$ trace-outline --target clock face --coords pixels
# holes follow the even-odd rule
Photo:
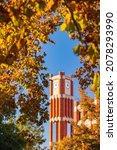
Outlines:
[[[53,83],[53,95],[57,95],[58,93],[59,87],[58,89],[59,83],[58,85],[58,80],[55,80]]]
[[[69,80],[65,80],[65,94],[70,95],[70,81]]]
[[[68,82],[66,82],[66,88],[70,89],[68,88],[70,88],[70,83]]]
[[[58,88],[58,82],[54,82],[54,87],[55,89]]]

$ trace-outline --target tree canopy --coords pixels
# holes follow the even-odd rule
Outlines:
[[[14,60],[17,60],[21,55],[26,56],[29,52],[34,50],[39,51],[39,45],[41,41],[45,43],[50,42],[55,43],[50,38],[49,40],[49,35],[55,32],[57,26],[60,26],[60,30],[67,32],[70,38],[74,40],[74,39],[78,39],[78,44],[74,48],[74,53],[80,56],[81,63],[83,64],[83,67],[77,69],[75,76],[79,78],[79,82],[85,89],[93,80],[94,75],[97,68],[99,71],[99,64],[100,52],[99,43],[100,15],[100,11],[99,0],[71,0],[73,1],[65,0],[58,0],[60,1],[52,0],[45,0],[41,1],[35,0],[22,0],[18,2],[15,0],[10,1],[8,0],[6,1],[2,0],[0,4],[1,9],[0,18],[0,22],[1,32],[0,41],[1,47],[0,62],[3,63],[12,64]]]
[[[86,89],[89,85],[94,93],[98,99],[100,94],[99,80],[100,76],[99,65],[100,54],[99,41],[99,32],[100,26],[99,22],[100,18],[100,11],[99,0],[18,0],[0,0],[0,116],[1,122],[8,120],[9,117],[15,117],[17,110],[19,113],[18,121],[22,122],[22,124],[26,123],[28,120],[41,126],[42,124],[48,120],[48,109],[49,103],[47,95],[44,90],[44,89],[48,87],[48,76],[47,69],[44,63],[44,58],[47,54],[42,50],[41,43],[46,43],[51,42],[52,44],[56,44],[50,38],[50,34],[53,34],[59,28],[62,32],[67,32],[69,36],[72,40],[76,39],[78,43],[73,49],[74,52],[78,57],[79,55],[82,67],[77,69],[75,74],[72,75],[72,77],[77,77],[82,88]]]
[[[19,150],[23,150],[22,149],[23,146],[24,148],[26,143],[24,137],[20,134],[18,133],[20,133],[18,128],[13,124],[15,123],[6,123],[8,124],[4,123],[0,123],[0,149],[3,150],[17,150],[15,149]]]

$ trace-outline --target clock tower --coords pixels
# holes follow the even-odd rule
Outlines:
[[[64,137],[68,135],[68,131],[67,126],[69,124],[72,131],[72,125],[71,127],[70,123],[73,119],[73,115],[74,111],[73,106],[74,108],[73,97],[73,82],[71,78],[67,76],[66,77],[64,72],[59,72],[59,74],[55,76],[51,75],[50,76],[50,135],[50,148],[51,150],[51,145],[53,141],[53,135],[55,131],[54,132],[53,127],[54,123],[56,127],[56,134],[55,132],[56,138],[56,142],[58,142]]]

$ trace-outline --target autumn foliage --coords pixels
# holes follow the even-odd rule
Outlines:
[[[80,107],[81,113],[84,112],[84,114],[81,118],[79,122],[72,122],[73,130],[72,137],[66,137],[58,143],[54,143],[53,146],[56,150],[64,150],[62,149],[69,150],[99,150],[100,148],[100,106],[99,99],[93,99],[89,96],[87,96],[85,92],[80,88],[79,87],[79,92],[81,96],[80,103]]]
[[[80,69],[79,67],[71,77],[77,77],[82,88],[86,89],[89,85],[91,89],[99,100],[100,95],[99,78],[100,80],[99,61],[100,56],[99,39],[99,29],[100,11],[99,0],[32,0],[0,0],[0,121],[7,120],[11,117],[15,117],[17,110],[19,113],[18,119],[17,121],[23,124],[29,121],[41,125],[48,120],[48,107],[49,103],[47,95],[44,90],[48,87],[48,77],[47,68],[45,67],[44,60],[46,53],[42,50],[41,43],[46,43],[51,42],[52,44],[56,44],[50,38],[50,34],[53,34],[59,28],[62,32],[67,32],[69,36],[72,40],[76,39],[78,43],[73,49],[74,53],[79,56],[82,66]]]

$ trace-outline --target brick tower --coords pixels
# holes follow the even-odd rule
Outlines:
[[[59,72],[59,74],[55,76],[51,75],[50,76],[50,134],[49,132],[50,137],[49,142],[50,140],[50,150],[52,149],[51,146],[51,145],[53,141],[53,135],[55,131],[53,131],[53,126],[55,123],[56,127],[56,141],[59,142],[63,137],[67,136],[67,124],[71,122],[73,120],[74,112],[73,92],[73,82],[71,78],[67,76],[66,77],[64,72]],[[70,124],[70,126],[72,132],[72,127]]]

